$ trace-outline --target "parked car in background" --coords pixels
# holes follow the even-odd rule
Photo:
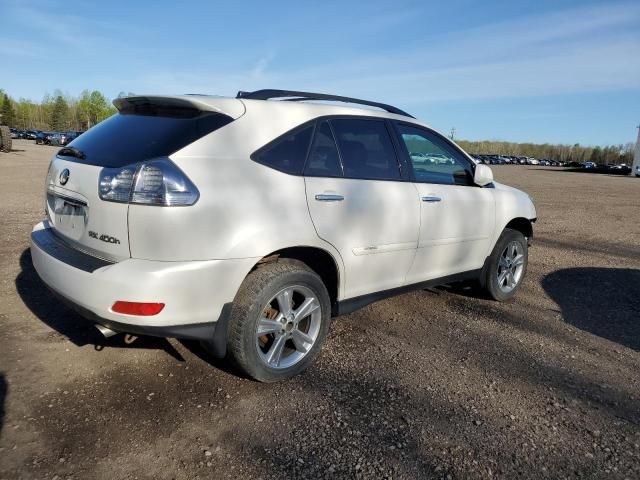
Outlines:
[[[595,168],[598,166],[593,162],[583,162],[582,165],[582,167],[587,168]]]
[[[64,142],[62,145],[67,145],[78,137],[84,132],[81,131],[69,131],[64,133],[65,137]]]
[[[10,135],[12,139],[19,139],[20,137],[18,130],[14,128],[10,128]]]
[[[53,132],[39,132],[36,136],[36,144],[50,145],[51,136],[55,133]]]
[[[48,144],[54,146],[62,146],[66,145],[67,137],[65,133],[61,133],[57,132],[51,135],[48,139]]]

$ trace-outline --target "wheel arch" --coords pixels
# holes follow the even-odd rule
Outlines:
[[[516,217],[507,223],[504,228],[509,228],[521,232],[527,239],[529,244],[533,238],[533,221],[524,217]]]
[[[254,265],[253,270],[266,263],[276,262],[285,259],[297,260],[305,264],[320,276],[328,291],[333,310],[337,304],[340,295],[341,279],[341,272],[338,261],[333,254],[322,248],[314,246],[296,246],[283,248],[272,252],[262,258]]]

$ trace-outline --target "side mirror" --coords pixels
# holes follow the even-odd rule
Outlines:
[[[476,164],[474,176],[474,184],[481,186],[485,186],[493,182],[494,179],[492,171],[490,167],[486,165],[482,164]]]

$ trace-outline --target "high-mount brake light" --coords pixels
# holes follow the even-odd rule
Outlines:
[[[157,159],[135,165],[131,165],[119,168],[102,168],[99,179],[99,195],[101,200],[134,204],[158,206],[187,206],[192,205],[197,201],[199,194],[198,190],[185,174],[168,159]]]

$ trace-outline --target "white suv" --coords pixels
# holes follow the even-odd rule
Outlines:
[[[493,181],[491,168],[475,162],[454,143],[396,107],[357,99],[302,92],[263,90],[227,98],[204,96],[136,96],[113,101],[119,112],[79,137],[53,157],[46,179],[46,219],[34,227],[30,242],[34,267],[47,285],[107,335],[120,332],[201,340],[216,356],[230,355],[246,374],[261,381],[276,381],[299,373],[314,360],[327,334],[331,317],[346,313],[388,296],[434,285],[474,279],[496,300],[510,299],[522,283],[527,267],[527,250],[537,212],[528,194]],[[375,108],[336,106],[335,102],[346,102]]]

